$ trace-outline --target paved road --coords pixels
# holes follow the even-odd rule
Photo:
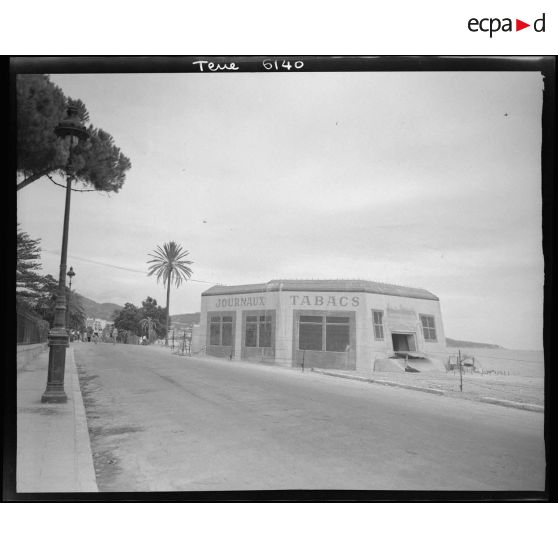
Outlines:
[[[74,347],[87,413],[99,491],[159,491],[312,489],[405,490],[544,490],[543,414],[324,376],[289,369],[215,359],[180,357],[161,347],[76,343]]]

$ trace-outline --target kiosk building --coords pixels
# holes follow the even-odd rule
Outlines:
[[[396,362],[422,359],[431,361],[445,352],[445,340],[439,298],[424,289],[406,287],[360,280],[273,280],[266,283],[230,286],[214,286],[202,293],[200,323],[195,342],[210,355],[238,360],[261,361],[286,365],[368,372],[392,366]]]

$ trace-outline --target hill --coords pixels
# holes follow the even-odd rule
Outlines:
[[[119,311],[124,307],[114,303],[99,303],[76,292],[75,294],[79,299],[87,317],[92,317],[111,321],[114,311]],[[200,312],[190,313],[171,315],[171,322],[176,322],[182,324],[198,324],[200,320]]]
[[[113,313],[122,309],[122,306],[112,303],[98,303],[78,293],[74,295],[78,297],[85,312],[87,317],[103,319],[104,320],[112,320]]]
[[[174,315],[170,316],[171,323],[188,324],[199,324],[200,320],[200,312],[196,312],[194,313],[189,313]]]
[[[453,338],[446,337],[446,346],[452,348],[456,348],[460,347],[465,348],[476,348],[499,349],[504,348],[495,344],[490,344],[475,342],[466,341],[451,339]]]

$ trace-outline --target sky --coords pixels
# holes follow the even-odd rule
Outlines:
[[[68,261],[76,273],[71,287],[94,301],[139,304],[149,295],[165,305],[166,288],[147,275],[148,253],[165,242],[176,241],[189,251],[193,271],[192,280],[171,291],[170,314],[200,311],[200,294],[213,284],[247,284],[279,279],[361,279],[424,288],[439,296],[447,337],[498,344],[511,349],[542,349],[544,261],[542,252],[540,151],[541,147],[542,77],[538,72],[203,73],[191,74],[99,74],[50,75],[69,97],[81,99],[87,106],[92,124],[109,132],[133,166],[120,193],[72,193]],[[17,192],[18,222],[31,237],[41,239],[43,272],[58,276],[65,191],[44,178]]]

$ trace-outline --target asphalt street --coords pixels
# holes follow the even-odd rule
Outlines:
[[[369,490],[543,490],[545,465],[543,430],[543,414],[315,374],[294,369],[216,359],[178,356],[163,347],[82,343],[73,344],[84,399],[99,491],[149,491],[342,489]]]

